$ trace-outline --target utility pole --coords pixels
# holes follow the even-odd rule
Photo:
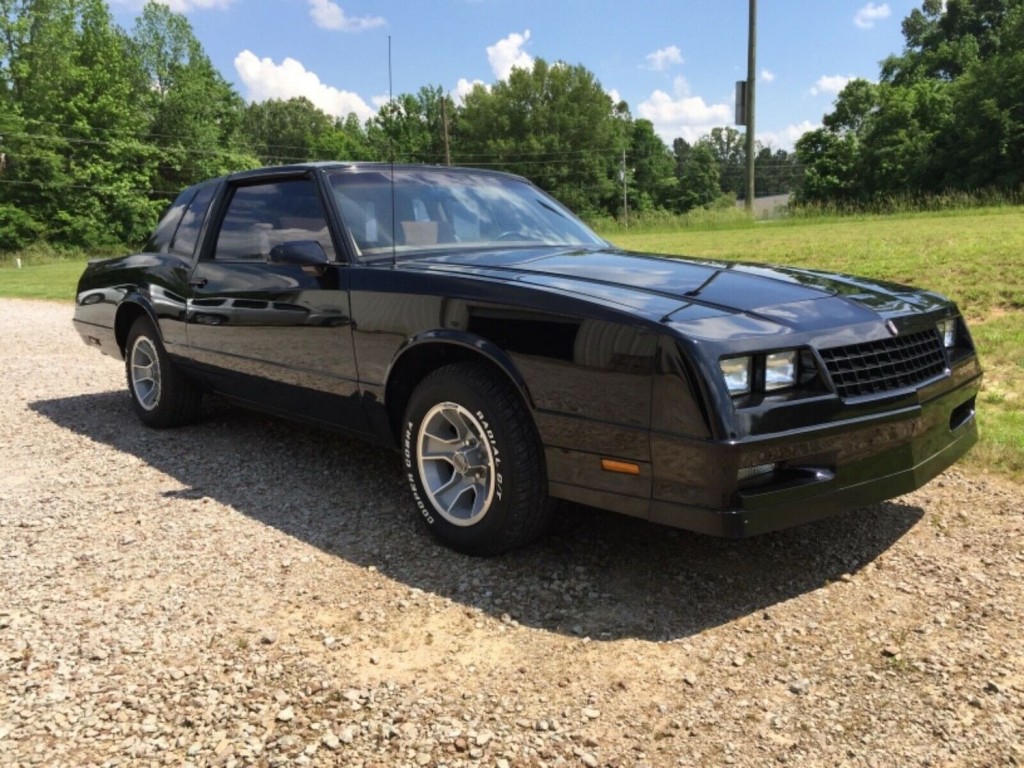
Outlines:
[[[446,109],[446,98],[443,94],[441,97],[441,113],[443,132],[443,138],[445,154],[445,166],[451,166],[451,162],[448,123]]]
[[[622,150],[622,164],[620,174],[623,185],[623,199],[624,225],[628,229],[628,209],[627,186],[626,153],[625,149]]]
[[[745,209],[749,212],[753,212],[755,192],[755,92],[757,74],[756,69],[756,41],[757,13],[756,0],[749,0],[748,61],[747,84],[745,97],[746,139],[746,162]]]

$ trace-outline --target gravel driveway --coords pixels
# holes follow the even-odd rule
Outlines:
[[[70,305],[0,300],[0,766],[173,765],[517,766],[896,765],[1024,765],[1024,488],[1005,481],[951,470],[919,493],[810,526],[740,542],[719,541],[590,510],[567,511],[551,537],[525,551],[483,562],[435,546],[409,508],[396,455],[343,438],[216,405],[200,425],[174,431],[148,431],[132,416],[119,363],[83,346],[71,326]]]

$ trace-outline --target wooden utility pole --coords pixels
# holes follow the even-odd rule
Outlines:
[[[446,109],[446,98],[443,94],[441,97],[441,113],[443,132],[443,138],[445,154],[445,166],[451,166],[448,123]]]
[[[753,212],[755,192],[755,92],[757,74],[756,69],[756,39],[757,17],[756,0],[749,0],[748,61],[747,83],[745,104],[746,114],[746,151],[745,208],[748,212]]]

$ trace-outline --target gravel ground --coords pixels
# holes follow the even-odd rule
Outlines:
[[[329,766],[1024,765],[1024,509],[1020,485],[952,470],[915,494],[803,528],[736,543],[716,540],[590,510],[568,510],[550,538],[520,553],[481,562],[435,546],[409,508],[396,455],[333,435],[218,406],[196,427],[161,432],[144,429],[131,414],[120,364],[85,347],[71,328],[69,305],[0,300],[0,450],[0,766],[291,765]]]

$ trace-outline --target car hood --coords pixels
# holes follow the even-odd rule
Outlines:
[[[939,309],[949,303],[938,295],[894,284],[817,271],[752,264],[689,259],[633,253],[611,248],[595,250],[568,250],[551,248],[449,253],[416,260],[418,265],[433,270],[478,274],[541,286],[601,302],[607,306],[618,305],[665,322],[687,323],[725,315],[743,315],[754,321],[766,321],[777,332],[779,326],[809,330],[895,318]]]

